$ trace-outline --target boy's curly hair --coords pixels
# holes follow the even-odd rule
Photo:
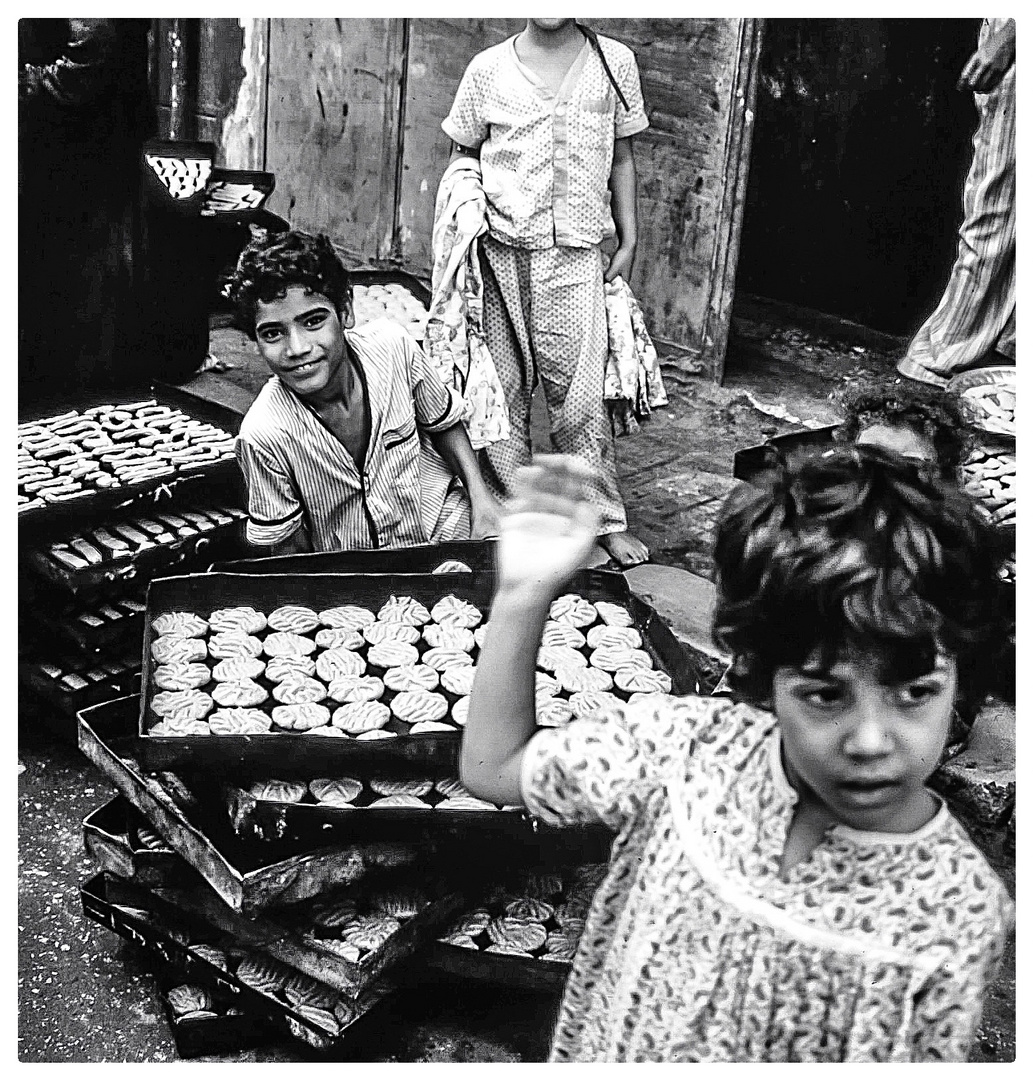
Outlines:
[[[968,448],[965,419],[959,403],[940,388],[910,382],[889,390],[854,390],[838,395],[837,400],[847,416],[836,432],[836,440],[846,443],[854,443],[861,432],[874,425],[904,426],[930,441],[935,451],[937,468],[944,479],[955,479],[963,457]]]
[[[235,306],[237,325],[253,339],[257,303],[283,298],[289,286],[301,285],[310,291],[327,297],[339,312],[352,293],[349,275],[327,236],[323,234],[314,235],[298,230],[288,232],[257,237],[243,249],[232,272],[225,278],[224,293]]]
[[[816,655],[821,668],[830,670],[840,655],[855,651],[878,658],[880,678],[893,683],[929,672],[940,649],[956,658],[961,706],[982,701],[988,683],[1001,553],[992,531],[972,500],[951,483],[929,477],[900,458],[873,447],[849,447],[767,472],[757,486],[743,485],[728,497],[719,522],[715,550],[718,583],[713,636],[735,658],[729,680],[736,694],[756,704],[768,703],[774,673],[780,666],[799,667]]]

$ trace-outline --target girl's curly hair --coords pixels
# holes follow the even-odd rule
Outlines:
[[[969,442],[963,413],[958,402],[939,388],[912,383],[887,390],[855,390],[838,395],[838,403],[846,413],[845,420],[836,432],[837,442],[854,443],[861,432],[875,425],[905,426],[930,442],[936,454],[936,465],[943,479],[955,479]]]
[[[780,666],[799,667],[816,654],[822,666],[829,669],[844,652],[856,651],[879,658],[880,676],[890,682],[917,677],[930,670],[939,649],[956,658],[961,703],[981,701],[991,674],[989,658],[993,643],[1001,551],[983,514],[957,486],[931,477],[899,457],[872,447],[849,447],[767,472],[758,486],[743,485],[728,497],[719,522],[715,550],[717,597],[714,618],[714,639],[735,657],[729,679],[735,694],[760,705],[768,700],[774,673]]]
[[[256,308],[259,301],[267,303],[285,297],[288,287],[301,285],[311,292],[321,294],[329,299],[339,312],[352,293],[349,275],[326,234],[312,235],[296,229],[287,232],[256,237],[243,249],[232,272],[226,277],[223,291],[235,307],[237,324],[249,337],[254,338]]]

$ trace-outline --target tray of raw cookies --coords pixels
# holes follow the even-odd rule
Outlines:
[[[208,491],[215,482],[239,483],[239,471],[234,458],[234,418],[220,411],[215,423],[155,397],[140,401],[104,403],[19,424],[17,430],[18,530],[46,531],[64,524],[94,520],[127,503],[143,503],[174,489]]]
[[[138,753],[145,768],[205,771],[216,763],[234,768],[241,779],[351,777],[361,770],[434,779],[456,777],[461,736],[495,576],[485,573],[435,575],[195,575],[154,581],[149,588]],[[653,610],[631,594],[622,575],[587,570],[553,603],[538,659],[538,723],[552,727],[641,693],[694,691],[696,674],[682,648]]]
[[[316,896],[335,886],[357,883],[365,877],[439,861],[442,857],[438,845],[395,842],[343,841],[324,828],[318,837],[285,838],[276,843],[235,833],[217,791],[206,790],[201,783],[166,773],[147,773],[135,758],[140,697],[136,695],[108,701],[80,712],[78,720],[78,747],[107,777],[139,817],[129,814],[123,833],[110,818],[101,848],[115,860],[108,869],[146,867],[151,881],[166,873],[166,885],[182,880],[185,868],[174,861],[180,858],[201,876],[230,909],[250,915],[275,905],[285,905]],[[133,831],[141,816],[152,833],[177,854],[143,858],[140,849],[144,841]]]
[[[340,1047],[342,1038],[352,1025],[393,991],[393,984],[383,979],[357,998],[350,997],[253,947],[248,947],[154,892],[102,872],[83,884],[80,891],[84,914],[172,967],[189,985],[232,996],[243,1010],[266,1019],[278,1033],[289,1035],[321,1051]]]
[[[561,872],[532,873],[523,879],[495,885],[453,920],[420,956],[429,967],[467,978],[531,990],[560,990],[565,983],[581,937],[594,892],[604,876],[606,863],[591,863]]]

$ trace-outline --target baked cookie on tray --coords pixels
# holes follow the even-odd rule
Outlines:
[[[345,648],[333,648],[320,653],[316,658],[316,673],[324,682],[329,682],[336,678],[343,676],[356,676],[364,674],[366,667],[366,661],[357,653]]]
[[[600,600],[594,604],[601,620],[608,626],[621,627],[632,627],[634,622],[633,616],[629,610],[621,605],[612,602]]]
[[[258,800],[292,803],[297,803],[304,799],[308,789],[305,781],[296,781],[272,779],[266,779],[253,782],[248,789],[248,793]]]
[[[212,678],[219,682],[231,682],[246,679],[254,679],[263,674],[266,667],[265,662],[256,657],[240,656],[220,660],[212,670]]]
[[[279,727],[287,730],[306,731],[329,724],[331,714],[328,708],[318,703],[309,702],[297,704],[281,705],[272,708],[272,720]]]
[[[209,724],[203,720],[176,720],[167,718],[152,726],[148,731],[148,736],[164,737],[206,736],[212,734]]]
[[[308,655],[316,651],[316,645],[313,639],[291,631],[278,631],[269,634],[264,640],[262,647],[267,656],[273,657],[280,656],[297,656]]]
[[[162,689],[171,690],[199,689],[211,681],[211,671],[205,663],[173,663],[159,666],[154,669],[152,678],[156,686]]]
[[[381,891],[370,898],[369,905],[372,915],[383,915],[397,919],[407,919],[415,916],[430,904],[430,900],[416,887],[399,887]]]
[[[167,721],[202,720],[214,707],[214,700],[210,695],[198,689],[188,689],[176,691],[163,691],[153,695],[150,704],[153,711]]]
[[[254,680],[247,679],[217,683],[211,692],[213,700],[222,706],[247,708],[259,705],[266,701],[268,697],[268,691]]]
[[[385,915],[357,916],[354,921],[340,928],[339,935],[343,941],[365,951],[375,951],[384,945],[389,938],[402,927],[398,919]]]
[[[292,705],[323,701],[328,695],[326,686],[319,680],[305,676],[299,676],[278,683],[273,689],[272,694],[275,700],[287,705]]]
[[[613,683],[611,675],[607,672],[597,667],[570,665],[564,665],[556,668],[555,675],[562,688],[570,693],[587,690],[605,691],[612,689]]]
[[[383,681],[384,686],[394,691],[419,690],[433,690],[437,688],[439,681],[438,673],[432,668],[424,664],[413,664],[388,669],[384,674]]]
[[[423,655],[422,663],[431,667],[440,672],[456,667],[469,666],[473,664],[473,659],[467,651],[460,649],[440,647],[429,648]]]
[[[398,794],[381,797],[373,801],[368,805],[368,809],[402,808],[420,810],[431,810],[430,804],[415,796],[403,794]]]
[[[561,646],[544,646],[539,648],[537,656],[537,666],[546,672],[555,672],[560,666],[577,666],[588,667],[588,660],[583,653],[571,647],[559,645]]]
[[[398,737],[396,732],[384,729],[373,729],[364,731],[354,736],[356,741],[371,741],[391,739]]]
[[[432,623],[423,627],[422,636],[425,642],[431,647],[454,649],[460,649],[467,652],[471,652],[476,644],[473,630],[460,626],[444,626]]]
[[[188,663],[205,660],[208,655],[208,646],[204,641],[197,638],[188,638],[171,635],[154,638],[151,643],[151,656],[159,664]]]
[[[224,631],[215,634],[209,639],[208,648],[210,655],[217,659],[226,659],[234,657],[259,657],[264,646],[258,637],[239,631]]]
[[[334,649],[338,648],[352,650],[357,650],[363,647],[366,640],[360,630],[346,628],[325,628],[317,631],[314,639],[317,646],[326,649]]]
[[[384,796],[402,794],[420,797],[427,795],[433,788],[433,781],[429,779],[407,779],[388,777],[378,777],[369,780],[369,787],[374,793]]]
[[[469,709],[469,704],[470,698],[467,696],[461,698],[453,704],[451,711],[451,716],[454,723],[461,727],[465,727],[467,722]]]
[[[576,692],[571,695],[568,703],[575,717],[583,718],[609,708],[622,708],[623,704],[620,698],[608,691],[585,690]]]
[[[329,683],[328,694],[334,701],[344,704],[378,700],[383,697],[385,690],[385,684],[381,679],[374,676],[362,675],[346,675],[334,679]]]
[[[433,621],[442,626],[451,626],[471,629],[480,624],[483,618],[481,611],[473,604],[454,595],[448,595],[437,601],[431,609],[430,614]]]
[[[422,721],[440,720],[448,713],[448,703],[445,697],[435,692],[418,690],[400,692],[392,699],[390,711],[401,721],[412,724]]]
[[[413,665],[419,662],[419,652],[414,645],[398,641],[387,640],[373,645],[369,648],[367,655],[367,661],[369,665],[385,669],[401,666]]]
[[[593,604],[577,594],[571,593],[560,596],[550,604],[549,615],[551,619],[560,622],[564,622],[575,627],[588,627],[597,620],[597,609]]]
[[[180,611],[164,613],[158,616],[152,621],[152,628],[156,634],[164,636],[186,638],[195,638],[202,637],[208,630],[208,621],[193,613]]]
[[[267,623],[266,616],[252,607],[246,606],[219,609],[212,612],[208,620],[212,632],[237,631],[249,634],[257,634],[266,629]]]
[[[372,645],[377,645],[387,642],[397,642],[409,645],[416,645],[420,639],[420,630],[416,627],[402,622],[386,622],[376,621],[363,628],[362,633],[364,640]]]
[[[338,807],[346,807],[350,808],[363,789],[363,783],[355,778],[347,777],[339,778],[318,778],[309,781],[308,786],[313,797],[319,802]]]
[[[340,628],[354,630],[360,630],[365,626],[375,621],[376,616],[371,610],[357,605],[341,605],[325,609],[319,613],[319,620],[326,628]]]
[[[454,733],[456,729],[450,724],[444,721],[432,720],[424,720],[413,723],[408,732],[409,735],[418,735],[447,732],[448,733]]]
[[[641,648],[642,640],[639,631],[632,626],[612,626],[604,624],[600,624],[589,629],[587,633],[587,645],[593,649],[601,647],[625,647],[631,649]]]
[[[631,668],[652,669],[653,661],[649,653],[640,649],[629,648],[622,646],[607,646],[603,645],[594,649],[589,657],[590,665],[612,673],[620,668]]]
[[[539,701],[536,706],[536,724],[541,727],[562,727],[569,723],[574,717],[573,711],[568,701],[555,697]]]
[[[361,701],[343,705],[334,711],[331,722],[333,726],[353,735],[359,734],[382,728],[391,720],[391,710],[380,701]]]
[[[669,675],[661,671],[636,667],[621,667],[614,674],[614,681],[621,690],[631,693],[654,693],[669,694],[672,689],[672,681]]]
[[[476,671],[475,667],[469,665],[449,668],[441,672],[440,680],[442,688],[456,696],[467,696],[471,693]]]
[[[576,649],[584,648],[586,641],[585,635],[572,624],[550,620],[544,626],[541,645],[546,646],[565,646]]]
[[[272,718],[261,710],[253,708],[221,708],[211,714],[208,721],[212,734],[225,735],[261,734],[269,732],[272,727]]]
[[[301,677],[309,677],[314,676],[316,669],[315,659],[307,655],[298,656],[277,656],[270,659],[266,665],[265,674],[270,681],[281,682]]]
[[[498,809],[494,804],[477,798],[469,794],[463,794],[444,799],[435,805],[434,809],[438,811],[494,811]]]
[[[268,625],[273,631],[286,632],[302,635],[310,632],[320,625],[320,616],[312,609],[302,605],[288,604],[280,607],[271,612],[267,617]]]
[[[392,595],[377,613],[377,618],[384,622],[401,622],[413,626],[421,626],[431,621],[431,615],[427,608],[413,597]]]

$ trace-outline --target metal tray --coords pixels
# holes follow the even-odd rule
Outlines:
[[[438,857],[437,848],[397,844],[331,844],[324,830],[320,847],[295,841],[273,844],[238,837],[232,830],[223,805],[215,799],[202,799],[172,774],[147,776],[132,755],[135,742],[132,736],[139,710],[139,696],[119,698],[80,712],[78,723],[79,747],[166,842],[194,868],[231,909],[247,914],[316,896],[332,888],[361,880],[366,874],[389,867],[411,866]]]
[[[74,656],[64,650],[57,654],[52,653],[41,659],[37,657],[19,661],[19,682],[37,695],[62,714],[73,718],[82,710],[127,694],[138,694],[141,684],[141,672],[134,666],[139,660],[134,654],[130,663],[118,650],[115,654],[102,653],[94,657]],[[73,688],[62,682],[69,676],[74,676],[87,681],[85,686]],[[104,672],[101,666],[107,663],[121,667],[120,671],[113,673]],[[59,669],[57,675],[53,674],[53,669]]]
[[[202,531],[189,523],[183,530],[184,535],[175,536],[164,542],[155,542],[122,558],[106,558],[100,563],[81,569],[69,569],[54,559],[45,545],[24,552],[23,566],[49,583],[55,585],[84,600],[101,596],[108,598],[128,591],[157,574],[166,574],[178,568],[187,569],[202,568],[214,558],[235,556],[243,550],[242,523],[245,513],[236,506],[207,504],[234,520]],[[184,509],[189,512],[201,512],[204,508],[178,504],[158,510],[181,517]],[[90,541],[89,528],[70,536],[84,535]]]
[[[150,848],[139,842],[137,829],[150,823],[120,794],[83,818],[83,836],[85,849],[98,868],[113,875],[146,887],[174,887],[202,880],[194,869],[170,847]]]
[[[237,462],[228,459],[207,467],[132,485],[99,490],[77,499],[20,512],[17,516],[20,543],[24,543],[56,536],[71,529],[81,529],[92,523],[99,523],[120,510],[131,508],[140,513],[155,505],[171,505],[172,501],[202,497],[224,489],[228,497],[240,493],[242,480]],[[115,402],[108,396],[92,394],[77,403],[77,412],[103,403],[126,404],[153,399],[159,404],[179,409],[193,418],[219,426],[232,435],[239,431],[241,416],[214,403],[201,402],[169,385],[158,384]]]
[[[296,1038],[319,1050],[338,1048],[349,1027],[390,993],[394,985],[384,981],[347,1005],[350,1013],[347,1025],[336,1035],[303,1016],[274,994],[262,992],[239,980],[233,972],[222,970],[191,949],[192,944],[209,944],[235,957],[234,971],[240,959],[254,954],[197,918],[179,910],[153,893],[132,884],[101,873],[82,884],[80,892],[84,914],[172,966],[187,981],[200,983],[215,992],[229,995],[250,1013],[260,1015],[273,1025],[273,1031]]]
[[[488,611],[494,591],[495,575],[483,572],[470,574],[428,575],[244,575],[212,574],[163,579],[151,583],[148,595],[148,619],[143,642],[144,669],[138,752],[144,767],[150,770],[174,769],[201,772],[217,767],[251,778],[350,775],[357,769],[435,778],[457,775],[461,730],[365,742],[348,739],[325,739],[285,732],[245,736],[216,736],[154,737],[146,731],[158,718],[149,708],[152,692],[150,654],[153,618],[163,612],[183,610],[207,615],[218,607],[249,604],[267,612],[288,601],[318,609],[349,602],[377,609],[393,594],[411,596],[429,606],[447,594],[454,594]],[[570,588],[590,600],[607,599],[627,606],[656,665],[671,676],[674,693],[692,693],[698,676],[685,651],[653,609],[631,593],[624,575],[605,571],[581,571],[571,582]]]
[[[485,571],[494,572],[496,568],[496,540],[456,541],[396,548],[308,554],[218,562],[209,567],[211,572],[251,574],[437,574],[441,566],[452,561],[462,562],[473,572]]]
[[[955,395],[969,425],[1003,443],[1014,445],[1015,435],[986,425],[985,418],[978,408],[974,407],[964,395],[965,391],[978,386],[991,385],[999,385],[1015,390],[1017,383],[1017,372],[1015,366],[995,366],[964,372],[952,378],[945,389]]]
[[[421,951],[418,958],[427,968],[456,977],[518,989],[546,993],[561,993],[571,972],[571,962],[545,961],[516,956],[504,956],[451,945],[441,941],[432,941]]]
[[[432,297],[430,290],[420,279],[404,271],[391,269],[360,268],[348,270],[352,285],[367,285],[396,283],[402,285],[419,300],[425,308],[429,308]]]

